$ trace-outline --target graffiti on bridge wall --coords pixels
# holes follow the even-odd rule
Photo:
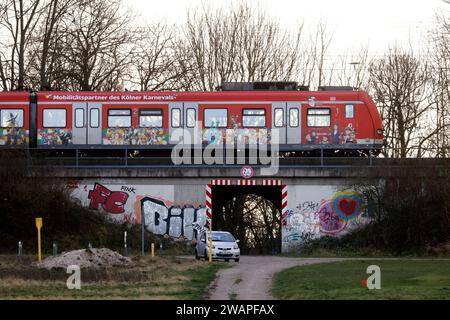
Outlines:
[[[317,213],[313,211],[305,212],[300,213],[300,212],[289,209],[284,214],[282,218],[283,234],[283,242],[290,244],[294,242],[301,242],[310,234],[318,234],[320,227],[318,221],[316,217]]]
[[[78,181],[71,184],[74,189],[73,195],[80,200],[83,205],[107,214],[112,220],[119,223],[140,224],[144,216],[145,227],[151,232],[166,237],[182,240],[191,240],[195,238],[197,230],[205,225],[206,219],[206,209],[204,205],[195,201],[181,202],[174,203],[174,185],[137,185],[105,184],[94,182],[83,184]],[[336,187],[324,185],[318,186],[297,186],[289,192],[288,205],[296,204],[284,212],[282,218],[282,247],[284,251],[291,247],[299,245],[304,241],[324,236],[340,236],[365,224],[369,219],[365,212],[364,203],[361,195],[354,192],[336,192]]]
[[[190,240],[195,239],[195,234],[193,225],[196,224],[200,226],[204,226],[206,219],[206,208],[201,206],[186,206],[168,205],[162,200],[146,196],[140,200],[141,210],[141,215],[144,216],[146,229],[155,234],[167,236],[174,238],[184,238]]]
[[[190,240],[194,239],[197,231],[196,225],[202,227],[204,226],[206,219],[206,211],[205,206],[197,202],[189,203],[175,203],[164,198],[161,194],[157,195],[157,190],[161,191],[162,186],[143,186],[105,185],[95,182],[93,186],[83,185],[73,182],[69,185],[74,189],[72,195],[79,200],[84,205],[91,209],[98,210],[106,214],[114,221],[119,223],[136,224],[140,224],[144,215],[146,229],[152,233],[180,240]],[[171,196],[166,191],[166,196]]]
[[[294,209],[287,210],[282,218],[283,236],[283,242],[287,247],[302,243],[305,240],[317,238],[323,236],[340,236],[367,223],[368,219],[364,214],[365,210],[361,194],[349,190],[344,192],[338,192],[334,194],[329,198],[325,197],[318,201],[310,200],[306,200],[297,205]]]
[[[89,190],[88,197],[90,200],[89,209],[98,209],[100,204],[107,213],[116,214],[121,214],[125,212],[125,205],[128,199],[129,195],[127,192],[119,191],[112,191],[100,184],[95,183],[93,190]]]

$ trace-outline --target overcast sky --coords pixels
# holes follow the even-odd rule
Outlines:
[[[357,51],[361,46],[369,45],[370,55],[379,55],[388,47],[396,43],[405,45],[410,41],[414,47],[419,47],[423,37],[429,29],[433,27],[435,13],[444,12],[450,13],[450,4],[446,4],[443,0],[246,0],[249,4],[259,5],[289,29],[303,20],[308,28],[316,25],[319,19],[326,21],[333,38],[329,51],[331,55]],[[200,7],[203,3],[207,3],[213,7],[224,7],[234,5],[240,1],[228,0],[124,0],[126,4],[141,16],[142,21],[150,22],[160,20],[164,20],[171,23],[179,23],[185,20],[187,10]]]

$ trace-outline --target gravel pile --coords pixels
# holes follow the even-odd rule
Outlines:
[[[116,266],[122,266],[131,263],[131,259],[107,248],[101,248],[99,249],[94,248],[90,249],[84,249],[66,252],[56,256],[49,257],[35,264],[39,268],[51,269],[60,268],[66,268],[71,265],[77,265],[81,268],[86,268],[97,269]]]

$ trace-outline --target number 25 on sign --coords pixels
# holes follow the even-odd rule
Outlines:
[[[36,218],[36,226],[38,233],[38,260],[40,261],[42,260],[41,243],[41,228],[43,224],[43,222],[42,218]]]

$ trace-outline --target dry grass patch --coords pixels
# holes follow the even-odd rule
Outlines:
[[[66,286],[68,275],[64,269],[50,270],[37,269],[32,264],[34,257],[25,257],[19,260],[13,256],[0,256],[0,299],[135,299],[202,299],[206,293],[209,283],[213,280],[218,269],[227,265],[223,263],[215,263],[211,264],[190,259],[170,257],[134,257],[129,265],[117,267],[110,267],[98,270],[86,269],[81,269],[81,290],[69,290]]]

